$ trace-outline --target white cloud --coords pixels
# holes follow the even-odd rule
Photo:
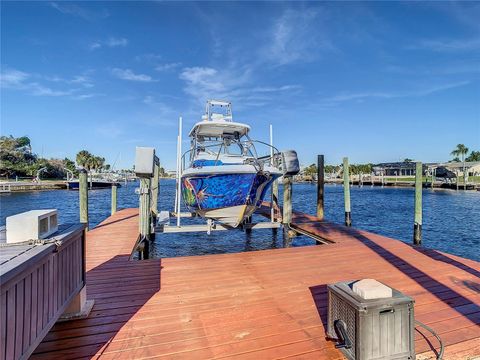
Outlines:
[[[427,87],[400,92],[373,92],[351,93],[344,93],[330,97],[324,98],[320,100],[321,104],[324,105],[332,106],[342,102],[355,101],[362,101],[374,98],[380,98],[387,99],[409,97],[421,97],[430,95],[439,92],[463,86],[470,84],[470,81],[459,81],[461,82],[456,82]]]
[[[70,79],[70,83],[76,84],[80,84],[85,87],[88,88],[90,88],[94,86],[92,82],[91,78],[85,75],[76,75],[71,81]]]
[[[152,82],[156,81],[151,76],[143,74],[135,74],[131,69],[127,69],[113,68],[111,71],[114,76],[120,79],[125,80],[141,82]]]
[[[260,58],[264,59],[277,65],[285,65],[297,62],[311,61],[318,56],[321,50],[332,50],[333,48],[321,32],[317,31],[320,23],[318,13],[312,9],[299,11],[288,9],[274,23],[271,29],[265,46],[260,49]]]
[[[30,74],[18,70],[12,69],[8,69],[6,70],[2,70],[1,74],[0,75],[0,82],[2,87],[6,88],[13,87],[22,86],[24,81],[28,79],[30,76]]]
[[[99,42],[94,42],[89,45],[89,49],[92,51],[102,47],[102,44]]]
[[[417,50],[426,50],[438,52],[465,52],[476,51],[480,50],[480,38],[476,37],[477,38],[463,39],[437,39],[423,40],[416,44],[407,47],[408,49]]]
[[[121,38],[111,37],[106,40],[98,40],[93,42],[88,46],[89,50],[93,51],[94,50],[99,49],[105,46],[108,47],[112,48],[119,47],[126,47],[128,44],[129,40],[125,38]]]
[[[112,47],[123,47],[127,46],[128,42],[129,41],[125,38],[118,38],[110,37],[105,43],[107,46]]]
[[[252,92],[265,93],[270,93],[288,91],[298,90],[301,89],[301,85],[282,85],[284,86],[272,87],[258,87],[251,89]]]
[[[87,98],[98,94],[80,94],[81,89],[77,88],[58,88],[63,85],[80,84],[86,88],[94,86],[91,81],[86,75],[76,76],[70,80],[54,75],[55,76],[41,75],[32,73],[28,73],[14,69],[3,69],[0,75],[0,79],[1,87],[4,88],[24,91],[35,96],[49,96],[54,97],[69,96],[71,95],[75,98]],[[45,84],[45,82],[55,83],[55,88]]]
[[[256,107],[265,105],[281,96],[289,95],[300,90],[301,86],[295,84],[275,86],[252,86],[253,80],[250,75],[250,69],[242,70],[242,68],[228,68],[219,70],[209,67],[189,67],[182,70],[179,78],[185,81],[185,86],[184,91],[193,97],[197,103],[203,103],[208,99],[223,99],[230,100],[238,104],[236,108],[244,106]]]
[[[173,63],[168,63],[160,64],[155,67],[155,70],[160,72],[164,72],[175,69],[176,68],[180,66],[182,64],[179,62],[171,62]]]
[[[92,11],[91,8],[87,9],[70,2],[62,1],[61,3],[57,2],[49,2],[50,6],[55,9],[64,14],[66,14],[79,17],[89,21],[94,20],[98,18],[105,18],[109,16],[109,14],[106,10],[98,11]]]
[[[102,96],[104,96],[104,94],[96,93],[89,93],[87,94],[82,94],[73,96],[73,99],[78,100],[83,100],[92,98]]]

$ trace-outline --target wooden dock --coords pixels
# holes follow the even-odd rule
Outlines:
[[[396,240],[367,232],[323,222],[312,216],[295,213],[292,226],[315,234],[333,244],[230,254],[129,261],[138,233],[138,217],[136,208],[117,212],[87,234],[87,296],[95,301],[95,306],[88,319],[56,324],[33,354],[32,359],[145,359],[149,358],[176,359],[232,358],[243,359],[299,358],[304,359],[341,359],[342,355],[325,336],[327,309],[326,285],[339,281],[364,278],[375,278],[415,298],[415,317],[437,331],[446,345],[445,359],[469,359],[480,353],[480,263],[425,248],[417,248]],[[438,349],[438,343],[427,331],[417,330],[415,336],[417,358],[425,359],[434,356],[433,348]]]

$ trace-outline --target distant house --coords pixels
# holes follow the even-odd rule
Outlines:
[[[382,163],[374,165],[372,169],[373,169],[374,175],[379,176],[383,175],[384,176],[415,176],[415,172],[416,164],[415,162],[392,162],[390,163]],[[423,169],[423,174],[426,171],[428,164],[424,164],[422,167]]]
[[[459,176],[463,176],[463,171],[464,163],[462,162],[449,162],[445,163],[435,164],[437,168],[438,167],[443,167],[454,173],[458,174]],[[465,168],[468,174],[468,176],[475,176],[480,175],[480,161],[477,161],[473,162],[465,162]]]
[[[382,163],[374,165],[373,168],[374,175],[379,176],[415,176],[415,170],[416,166],[415,162],[393,162],[389,163]],[[422,164],[422,171],[423,175],[431,174],[434,170],[437,177],[448,177],[463,176],[463,162],[448,162],[446,163],[428,163]],[[480,161],[476,162],[465,162],[465,167],[469,176],[473,176],[480,175]]]

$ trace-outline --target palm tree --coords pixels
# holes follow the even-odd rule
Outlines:
[[[89,152],[85,150],[82,150],[78,152],[76,156],[76,161],[78,166],[82,166],[83,168],[87,169],[89,161],[89,160],[92,156]]]
[[[458,144],[455,149],[451,152],[451,155],[456,157],[460,156],[463,163],[463,166],[464,182],[466,186],[467,178],[467,177],[465,165],[465,155],[468,153],[469,149],[463,144]]]
[[[471,151],[470,155],[466,158],[466,161],[469,162],[480,161],[480,151]]]

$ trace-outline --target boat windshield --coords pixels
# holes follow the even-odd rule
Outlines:
[[[225,137],[198,137],[195,146],[195,152],[194,157],[197,158],[203,155],[217,156],[222,155],[253,157],[253,154],[251,150],[252,144],[248,141],[241,141],[240,139]]]

